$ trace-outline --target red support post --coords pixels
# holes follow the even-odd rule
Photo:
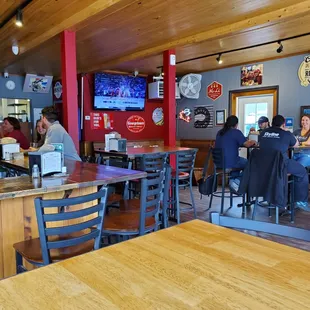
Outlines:
[[[175,50],[171,49],[163,52],[163,61],[164,83],[164,100],[163,104],[164,114],[164,126],[165,130],[164,143],[165,146],[169,146],[176,147],[176,104],[175,93],[176,91],[175,86],[176,70],[175,61],[176,63]]]
[[[62,109],[64,126],[73,140],[75,144],[77,150],[79,153],[79,135],[78,112],[78,100],[77,77],[76,52],[76,36],[75,32],[64,30],[61,35],[61,68],[63,91],[62,97],[63,97]]]

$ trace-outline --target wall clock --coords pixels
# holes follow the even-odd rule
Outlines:
[[[6,85],[7,89],[12,90],[16,89],[15,88],[15,82],[11,80],[7,81],[5,85]]]

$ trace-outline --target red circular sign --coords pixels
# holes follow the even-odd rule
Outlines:
[[[126,125],[129,131],[133,132],[134,133],[138,133],[144,130],[145,126],[145,120],[141,116],[135,115],[131,115],[127,120]]]
[[[215,81],[208,85],[207,90],[207,96],[214,101],[215,100],[219,98],[223,93],[223,88],[222,84],[219,83]]]

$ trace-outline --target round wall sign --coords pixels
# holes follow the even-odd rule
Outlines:
[[[164,119],[163,108],[157,108],[153,111],[152,118],[153,122],[158,126],[162,126],[164,123]]]
[[[307,87],[310,83],[310,56],[306,56],[305,55],[304,60],[300,65],[298,72],[298,76],[300,80],[302,86]]]
[[[145,126],[145,119],[138,115],[131,115],[127,120],[126,125],[129,131],[130,131],[134,133],[139,133],[144,130]]]
[[[54,86],[54,94],[57,99],[60,99],[62,94],[62,84],[58,81],[57,81]]]

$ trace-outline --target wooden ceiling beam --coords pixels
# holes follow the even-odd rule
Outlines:
[[[74,28],[78,24],[107,9],[125,0],[86,0],[80,1],[66,0],[55,2],[55,0],[40,0],[31,2],[23,11],[24,15],[24,26],[17,31],[13,19],[0,30],[0,48],[2,52],[2,56],[0,60],[0,66],[7,66],[14,61],[16,61],[16,56],[13,55],[11,51],[11,46],[13,42],[17,42],[20,49],[20,55],[36,47],[65,30]],[[53,6],[53,10],[49,9]],[[45,19],[42,17],[46,15]]]
[[[115,58],[103,63],[101,63],[92,67],[87,70],[89,72],[110,68],[118,64],[125,63],[137,59],[145,58],[153,55],[157,55],[166,50],[180,46],[184,46],[222,37],[236,33],[241,33],[245,31],[252,30],[260,26],[268,26],[292,19],[298,16],[309,14],[310,10],[310,0],[306,0],[298,3],[275,10],[267,12],[231,23],[217,28],[211,29],[192,35],[153,46],[147,47],[138,51]]]

